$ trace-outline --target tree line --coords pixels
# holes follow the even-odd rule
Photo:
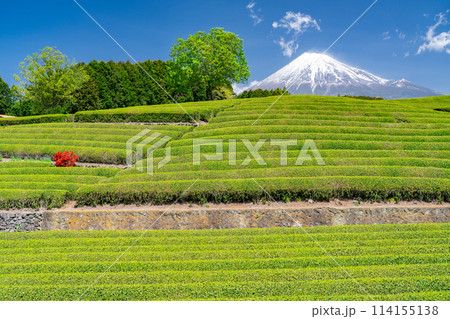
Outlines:
[[[246,98],[251,98],[266,97],[271,96],[286,95],[290,95],[290,94],[285,87],[282,89],[279,88],[271,90],[263,89],[248,90],[244,91],[238,95],[235,97],[239,99]]]
[[[212,28],[209,33],[199,32],[184,39],[177,39],[170,52],[171,60],[167,61],[121,62],[92,61],[88,63],[76,63],[55,48],[47,47],[27,57],[19,66],[19,74],[15,75],[16,83],[11,88],[0,78],[0,113],[18,116],[63,113],[74,113],[78,111],[117,108],[140,105],[161,104],[179,102],[199,101],[230,98],[233,93],[231,83],[243,83],[248,80],[250,74],[243,48],[243,41],[236,35],[221,28]]]

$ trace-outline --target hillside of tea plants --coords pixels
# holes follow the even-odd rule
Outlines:
[[[376,225],[320,227],[308,228],[307,234],[302,228],[202,230],[143,231],[91,231],[11,233],[0,233],[0,300],[293,300],[446,300],[450,299],[448,266],[449,258],[448,240],[450,228],[449,224],[414,224],[410,225]],[[132,246],[112,267],[108,268],[131,244]]]
[[[402,100],[362,100],[340,97],[306,96],[284,96],[274,104],[276,97],[189,103],[167,106],[142,106],[119,109],[81,112],[68,116],[51,116],[5,119],[0,120],[0,154],[5,158],[48,158],[58,151],[74,151],[80,161],[101,164],[126,164],[126,142],[145,128],[158,135],[150,142],[143,135],[134,141],[134,153],[140,142],[146,141],[142,148],[144,153],[158,143],[159,148],[153,151],[156,168],[153,174],[145,173],[148,163],[145,159],[136,163],[142,170],[105,167],[100,169],[72,167],[56,168],[49,163],[19,162],[0,162],[0,208],[58,206],[69,200],[76,200],[78,205],[170,203],[179,198],[183,202],[253,202],[268,200],[292,201],[297,200],[329,200],[334,198],[373,201],[419,200],[424,201],[449,201],[450,179],[450,96]],[[299,158],[306,141],[313,141],[323,162],[319,161],[311,150],[306,149],[308,156]],[[197,141],[204,141],[197,162],[193,154]],[[279,141],[290,141],[283,156]],[[198,126],[185,124],[199,120],[208,122]],[[157,164],[163,162],[170,150],[170,159],[158,169]],[[221,147],[224,154],[215,155]],[[172,125],[181,122],[186,125]]]

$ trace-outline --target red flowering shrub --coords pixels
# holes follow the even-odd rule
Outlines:
[[[75,166],[76,162],[76,161],[79,157],[76,155],[74,155],[74,152],[65,151],[64,153],[58,152],[54,155],[53,159],[56,161],[55,166],[60,167],[70,167]]]

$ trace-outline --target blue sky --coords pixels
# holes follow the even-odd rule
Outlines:
[[[198,1],[147,1],[129,0],[125,1],[77,0],[138,62],[149,59],[169,60],[169,50],[178,37],[186,38],[190,34],[213,27],[222,27],[237,34],[243,39],[247,58],[252,75],[250,81],[263,79],[307,51],[320,52],[326,49],[374,0],[296,0],[216,1],[212,0]],[[394,79],[405,79],[450,95],[450,23],[450,4],[448,0],[379,0],[358,23],[331,48],[329,54],[345,63],[361,68],[385,78]],[[18,64],[28,55],[46,46],[54,46],[77,61],[104,60],[124,61],[130,59],[72,0],[24,1],[2,2],[0,25],[0,76],[10,84],[14,83],[13,74],[18,72]]]

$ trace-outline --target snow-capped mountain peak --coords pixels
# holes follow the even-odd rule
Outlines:
[[[286,87],[291,94],[339,95],[337,94],[380,96],[386,98],[398,98],[439,95],[439,93],[414,84],[404,79],[395,81],[382,78],[371,73],[345,64],[327,55],[316,53],[305,53],[300,56],[279,70],[262,81],[254,84],[248,89],[273,89]]]

